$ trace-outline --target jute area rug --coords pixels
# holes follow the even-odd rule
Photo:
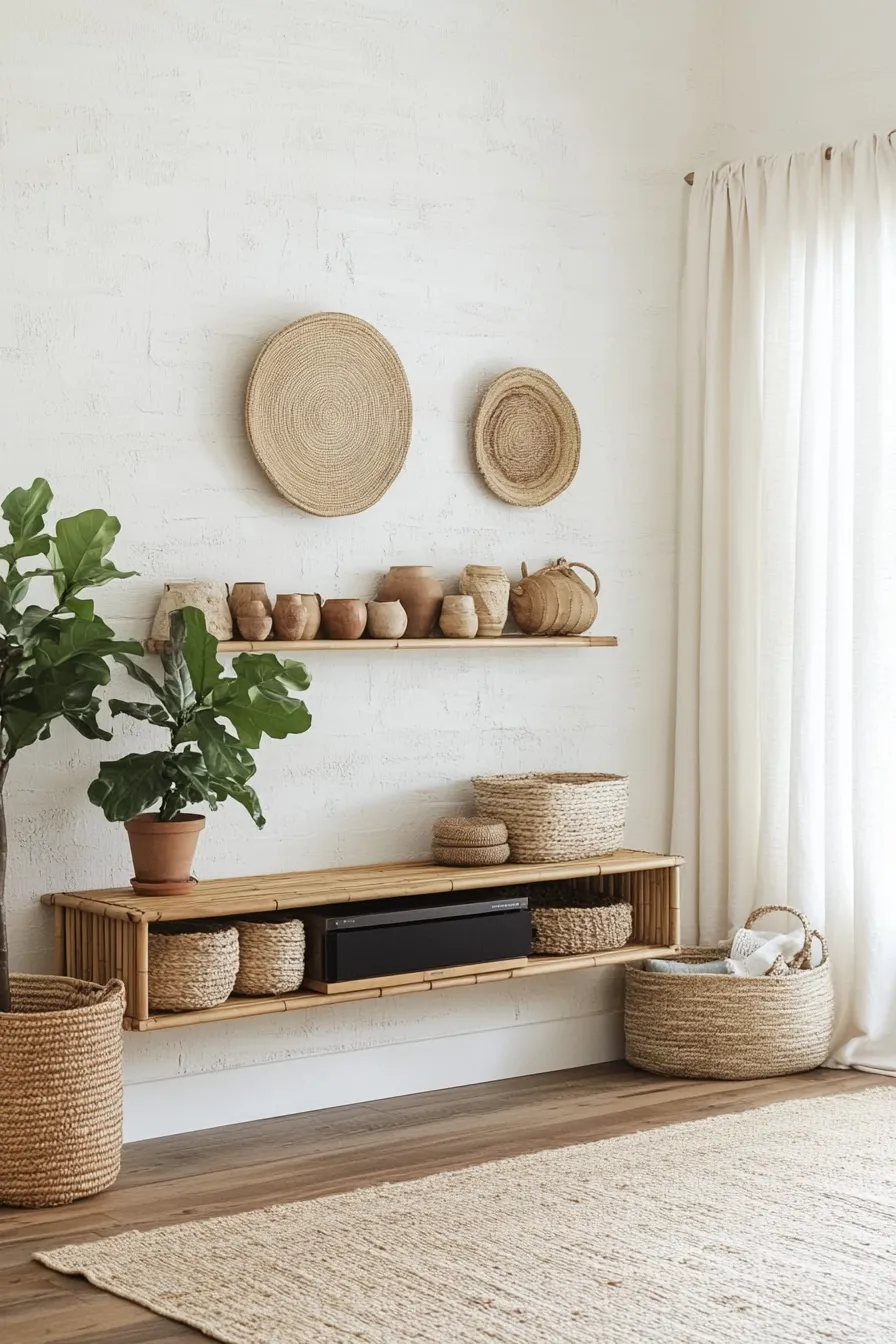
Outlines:
[[[896,1089],[879,1088],[830,1099],[797,1101],[394,1184],[249,1213],[128,1234],[39,1254],[36,1259],[231,1344],[663,1344],[886,1342],[896,1341]]]

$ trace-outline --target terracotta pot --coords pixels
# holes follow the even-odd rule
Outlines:
[[[431,566],[392,566],[388,574],[381,580],[376,599],[383,602],[399,600],[407,613],[406,637],[411,638],[425,638],[433,632],[439,615],[443,593],[442,585],[435,577]]]
[[[505,571],[499,566],[467,565],[461,573],[459,587],[461,594],[472,596],[478,619],[477,636],[482,637],[498,637],[502,634],[507,618],[510,583]]]
[[[525,562],[521,567],[522,581],[513,587],[510,594],[510,606],[515,621],[524,634],[536,636],[578,635],[588,630],[596,618],[598,610],[597,596],[600,586],[599,578],[589,566],[561,558],[529,576]],[[593,578],[593,589],[573,572],[575,568],[583,569]]]
[[[200,832],[205,827],[205,817],[199,814],[183,813],[179,818],[169,821],[161,821],[156,813],[144,813],[124,823],[128,835],[134,868],[134,876],[131,881],[135,890],[163,894],[184,894],[192,889],[191,870]]]
[[[203,612],[208,630],[216,639],[224,641],[232,639],[233,627],[231,613],[228,603],[228,592],[226,584],[193,580],[166,583],[152,625],[150,639],[158,644],[165,644],[170,638],[169,618],[172,611],[192,606]]]
[[[264,582],[239,582],[232,585],[229,601],[230,610],[234,619],[238,623],[239,612],[247,607],[251,601],[261,601],[266,615],[272,616],[272,607]]]
[[[472,596],[466,595],[447,595],[443,601],[439,623],[440,629],[445,637],[471,639],[476,636],[479,624]]]
[[[321,609],[322,626],[324,637],[335,640],[357,640],[364,632],[367,620],[367,608],[365,602],[359,599],[331,599],[325,601]]]
[[[285,641],[301,641],[308,618],[308,613],[300,594],[278,594],[273,609],[273,628],[275,639]]]
[[[407,629],[408,617],[404,608],[398,600],[391,601],[368,601],[367,606],[367,633],[371,638],[382,639],[400,638]]]
[[[303,640],[312,640],[317,636],[321,622],[321,610],[322,600],[320,594],[300,594],[307,613],[307,621],[303,633],[300,637]]]
[[[260,599],[252,599],[239,609],[236,615],[236,621],[240,635],[244,640],[252,642],[259,642],[267,640],[270,636],[273,623],[272,616],[266,613],[264,605]]]

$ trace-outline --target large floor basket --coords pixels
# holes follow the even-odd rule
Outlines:
[[[834,1014],[833,988],[826,944],[820,934],[811,930],[804,916],[790,907],[761,907],[745,921],[746,927],[771,910],[787,910],[802,921],[806,934],[803,948],[791,962],[785,973],[743,978],[730,975],[657,973],[627,966],[625,1004],[626,1059],[634,1066],[656,1074],[680,1077],[740,1080],[803,1072],[820,1066],[829,1054]],[[676,958],[694,964],[719,960],[719,948],[686,948]],[[812,937],[818,938],[822,948],[822,963],[811,968]]]
[[[622,847],[628,801],[628,777],[605,774],[567,773],[541,773],[478,777],[473,780],[477,811],[500,818],[507,826],[511,858],[514,862],[531,863],[574,860],[609,854]]]

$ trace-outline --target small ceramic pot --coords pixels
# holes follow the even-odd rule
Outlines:
[[[271,633],[273,621],[271,615],[266,612],[261,599],[251,599],[236,613],[236,621],[241,638],[247,641],[258,642],[267,640]]]
[[[264,582],[238,582],[233,585],[230,592],[229,605],[234,620],[238,621],[239,612],[247,606],[251,601],[261,601],[266,615],[272,616],[272,607]]]
[[[466,595],[447,595],[443,601],[439,623],[442,634],[447,638],[471,639],[476,636],[479,624],[472,596]]]
[[[273,630],[275,639],[283,641],[301,641],[308,619],[308,612],[304,605],[302,596],[298,594],[278,594],[273,609]]]
[[[331,599],[325,601],[321,609],[322,629],[325,638],[336,640],[357,640],[364,632],[367,621],[367,608],[365,602],[359,599]]]
[[[193,580],[166,583],[153,621],[150,639],[161,646],[170,639],[169,617],[172,611],[193,606],[203,612],[209,633],[220,641],[230,640],[233,635],[232,617],[228,604],[228,592],[226,584]]]
[[[307,620],[303,633],[300,637],[303,641],[312,640],[316,637],[320,628],[322,600],[320,594],[310,593],[301,594],[303,604],[307,613]]]
[[[404,608],[398,600],[385,602],[370,600],[367,604],[367,633],[371,638],[380,639],[400,638],[407,630],[408,618]]]
[[[410,638],[425,638],[433,632],[439,615],[443,593],[442,585],[435,577],[431,566],[392,566],[388,574],[381,580],[377,594],[377,600],[383,602],[399,600],[407,613],[406,635]]]

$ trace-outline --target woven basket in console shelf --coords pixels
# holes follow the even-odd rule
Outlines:
[[[739,1080],[798,1073],[821,1066],[829,1053],[833,1027],[834,997],[827,946],[821,934],[811,929],[804,915],[790,907],[769,906],[756,909],[745,922],[746,928],[771,911],[787,911],[803,923],[805,938],[803,948],[779,974],[743,978],[730,975],[657,973],[627,966],[625,1005],[626,1059],[635,1067],[666,1076]],[[725,953],[716,948],[685,948],[675,958],[693,964],[716,960]],[[812,968],[811,955],[813,937],[821,944],[821,962]]]
[[[298,990],[304,977],[305,953],[305,933],[302,921],[285,912],[283,915],[248,917],[236,921],[239,943],[239,967],[235,984],[235,993],[239,995],[258,996],[286,994]]]
[[[477,777],[473,780],[477,810],[502,819],[506,823],[512,861],[524,863],[556,862],[608,855],[622,847],[628,801],[628,777],[606,774],[576,773],[535,773]]]
[[[213,1007],[225,1001],[233,992],[239,964],[239,940],[236,928],[231,925],[217,925],[209,921],[162,924],[149,934],[148,964],[149,976],[149,1009],[165,1011],[188,1011]]]

